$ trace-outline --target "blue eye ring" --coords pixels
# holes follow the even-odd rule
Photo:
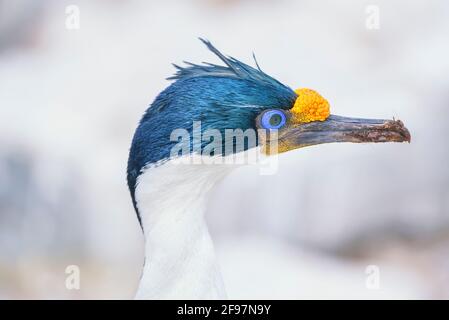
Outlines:
[[[285,125],[286,121],[286,116],[284,112],[280,110],[269,110],[264,113],[261,118],[261,126],[266,129],[272,130],[276,130],[281,128]]]

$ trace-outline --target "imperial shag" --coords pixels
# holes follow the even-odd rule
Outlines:
[[[212,241],[209,234],[204,215],[207,194],[217,181],[235,167],[232,162],[203,161],[207,159],[228,159],[232,156],[247,155],[254,151],[268,158],[298,148],[331,142],[401,142],[410,141],[410,134],[400,120],[373,120],[343,117],[330,114],[328,101],[313,90],[304,88],[293,90],[262,71],[257,64],[254,68],[232,57],[225,56],[208,41],[200,39],[225,65],[187,63],[185,67],[175,66],[178,72],[170,78],[175,81],[159,94],[143,116],[133,137],[128,163],[127,178],[133,204],[145,237],[145,263],[136,298],[177,299],[210,299],[226,297],[224,286],[215,258]],[[225,137],[231,128],[234,135],[230,141]],[[237,143],[239,136],[244,136],[244,144]]]

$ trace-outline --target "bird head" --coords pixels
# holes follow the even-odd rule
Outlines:
[[[252,130],[258,132],[256,142],[245,143],[243,150],[259,147],[268,155],[286,152],[303,147],[332,142],[399,142],[410,141],[410,134],[400,120],[374,120],[336,116],[331,114],[329,102],[314,90],[303,88],[293,90],[262,71],[256,61],[256,69],[232,57],[225,56],[208,41],[200,39],[225,65],[218,65],[209,63],[197,64],[189,63],[184,67],[174,65],[177,70],[176,74],[168,79],[175,80],[172,84],[159,94],[143,116],[133,138],[128,165],[128,182],[134,201],[134,190],[139,175],[146,166],[160,164],[173,157],[172,149],[180,142],[173,138],[173,132],[180,129],[190,135],[188,142],[194,144],[194,139],[191,135],[195,130],[193,123],[199,122],[201,134],[212,131],[224,135],[227,129]],[[208,141],[200,141],[198,149],[191,145],[186,149],[189,154],[200,153],[207,148]],[[225,157],[229,152],[237,152],[235,148],[227,149],[223,147],[218,153]],[[270,147],[272,142],[276,142],[276,148]],[[216,148],[213,156],[217,156]],[[234,139],[230,144],[236,144]]]

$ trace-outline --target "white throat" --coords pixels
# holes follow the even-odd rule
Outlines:
[[[136,202],[140,213],[145,236],[145,263],[142,276],[135,299],[218,299],[226,297],[222,279],[216,260],[212,241],[204,217],[207,195],[216,182],[231,170],[233,166],[226,166],[195,164],[179,164],[171,160],[159,166],[146,168],[139,177],[135,193]]]

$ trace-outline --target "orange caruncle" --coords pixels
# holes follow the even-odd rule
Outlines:
[[[330,113],[330,109],[328,101],[321,96],[320,94],[313,90],[305,88],[301,88],[294,91],[298,94],[298,96],[293,107],[290,111],[292,112],[294,122],[306,123],[316,121],[324,121],[329,117]]]

